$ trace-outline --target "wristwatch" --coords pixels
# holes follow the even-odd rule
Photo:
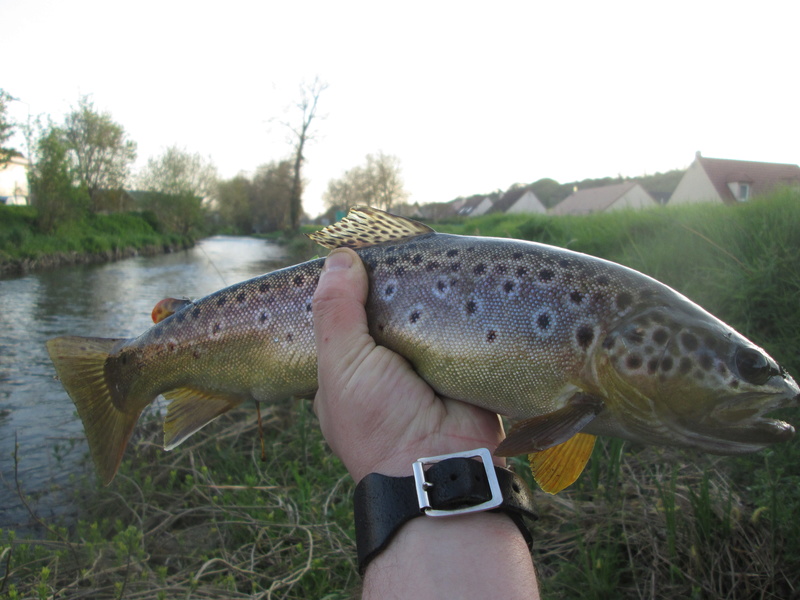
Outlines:
[[[533,539],[522,517],[537,520],[532,492],[521,478],[508,469],[494,466],[488,448],[474,450],[419,459],[412,464],[412,475],[404,477],[391,477],[377,473],[368,474],[356,486],[354,502],[356,537],[359,571],[363,575],[369,562],[387,547],[392,538],[407,521],[420,516],[443,517],[483,511],[498,511],[508,514],[520,530],[530,549]],[[473,458],[482,458],[480,463]]]

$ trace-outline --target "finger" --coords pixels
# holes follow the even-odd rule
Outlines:
[[[335,249],[326,260],[313,300],[314,327],[318,353],[318,371],[320,388],[339,390],[344,387],[353,371],[358,365],[358,359],[375,346],[369,334],[364,304],[368,293],[368,284],[366,272],[359,258],[351,249]]]

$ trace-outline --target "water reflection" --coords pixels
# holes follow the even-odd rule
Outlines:
[[[78,468],[92,468],[81,463],[87,451],[82,429],[69,398],[56,380],[44,344],[47,339],[60,335],[84,335],[102,337],[134,337],[151,325],[150,314],[155,304],[165,296],[199,298],[221,288],[286,265],[290,262],[279,246],[256,239],[218,236],[204,240],[190,250],[153,257],[139,257],[103,265],[78,266],[32,274],[14,279],[0,280],[0,528],[11,527],[26,529],[29,518],[17,495],[15,484],[15,444],[17,449],[19,479],[24,492],[40,498],[32,504],[43,518],[72,512],[58,491]]]

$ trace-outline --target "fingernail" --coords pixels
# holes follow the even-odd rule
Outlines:
[[[341,249],[335,249],[330,253],[326,259],[324,266],[324,271],[341,270],[345,270],[351,268],[353,263],[353,258],[351,253]]]

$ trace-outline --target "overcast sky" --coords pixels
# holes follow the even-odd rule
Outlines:
[[[285,131],[277,122],[297,115],[286,109],[297,99],[300,84],[318,76],[330,85],[321,98],[317,140],[307,149],[305,209],[312,216],[322,211],[322,195],[330,179],[363,162],[366,154],[381,151],[399,156],[410,200],[423,203],[501,189],[549,176],[561,182],[618,174],[633,176],[689,166],[697,150],[710,157],[800,163],[800,47],[797,42],[800,1],[773,1],[569,2],[468,2],[385,2],[233,0],[216,1],[0,0],[0,16],[4,53],[0,75],[0,87],[24,102],[10,104],[16,117],[46,113],[59,122],[81,95],[90,94],[97,109],[109,111],[138,145],[138,167],[173,144],[209,157],[225,179],[289,154]]]

